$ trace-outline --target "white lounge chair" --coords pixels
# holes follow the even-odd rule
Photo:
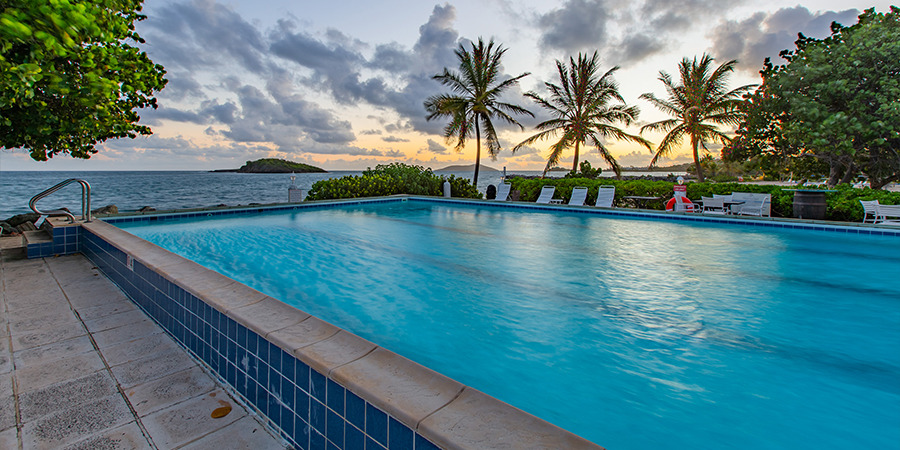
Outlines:
[[[736,214],[739,209],[740,205],[726,205],[724,208],[725,212],[729,214]],[[713,194],[713,199],[721,199],[725,202],[732,202],[732,194],[723,195],[719,194]]]
[[[873,200],[869,201],[859,200],[862,205],[864,209],[864,218],[863,223],[868,223],[870,214],[871,216],[871,223],[876,223],[878,220],[878,210],[879,204],[878,200]]]
[[[497,195],[495,199],[497,201],[504,201],[508,200],[511,188],[511,184],[508,182],[503,182],[498,185],[497,191]]]
[[[536,202],[540,204],[547,204],[551,203],[552,198],[555,192],[555,186],[543,186],[542,190]]]
[[[878,223],[883,224],[900,225],[900,205],[884,205],[878,204],[877,209]]]
[[[744,204],[740,205],[741,207],[739,214],[742,215],[764,216],[768,201],[768,198],[763,200],[747,200]]]
[[[585,203],[588,191],[587,187],[576,186],[573,189],[568,205],[573,206],[583,206]]]
[[[702,199],[702,212],[706,214],[719,214],[723,215],[726,213],[725,208],[724,202],[724,198],[717,198],[707,197],[703,196]]]
[[[679,195],[675,195],[674,197],[676,201],[674,205],[674,211],[679,212],[697,212],[700,210],[697,206],[690,202],[690,200],[683,196]],[[683,200],[688,200],[687,203]]]
[[[604,207],[609,208],[613,207],[613,203],[615,195],[615,186],[609,185],[603,185],[599,187],[596,204],[594,205],[597,207]]]
[[[747,205],[753,206],[746,215],[771,216],[771,194],[736,192],[732,192],[732,201],[737,202],[745,202],[742,204],[732,205],[730,209],[732,214],[742,214],[743,209]],[[756,202],[761,202],[762,208],[757,211],[755,207]]]

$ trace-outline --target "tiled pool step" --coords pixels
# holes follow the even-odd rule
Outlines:
[[[0,449],[201,449],[218,448],[241,449],[284,449],[283,442],[275,438],[177,344],[142,312],[89,261],[81,255],[53,258],[0,262],[0,420]],[[229,414],[217,419],[211,418],[211,412],[226,405],[232,408]]]

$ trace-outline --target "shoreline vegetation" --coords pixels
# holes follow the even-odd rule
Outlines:
[[[269,158],[264,158],[254,161],[247,161],[244,166],[237,169],[225,169],[211,170],[212,173],[328,173],[325,169],[301,163],[294,162],[281,159]]]
[[[662,167],[657,166],[651,167],[643,167],[629,166],[621,167],[622,172],[662,172],[667,173],[682,172],[686,172],[693,167],[693,163],[683,163]],[[560,167],[554,167],[548,170],[548,172],[571,172],[571,169]]]

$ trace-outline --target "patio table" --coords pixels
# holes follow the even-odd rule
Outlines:
[[[726,213],[731,214],[731,206],[738,205],[740,205],[746,203],[745,201],[723,201],[723,204],[725,208],[726,212]],[[701,211],[702,209],[703,200],[689,200],[693,203],[701,205]]]
[[[633,204],[641,209],[646,209],[645,207],[647,202],[659,200],[661,199],[661,197],[655,196],[623,196],[624,199],[632,200]]]

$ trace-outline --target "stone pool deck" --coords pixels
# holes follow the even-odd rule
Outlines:
[[[206,449],[219,448],[264,450],[286,448],[282,441],[273,437],[261,423],[223,389],[209,374],[82,255],[0,262],[0,445],[0,449]],[[213,411],[224,412],[229,406],[232,410],[222,418],[212,418]]]

